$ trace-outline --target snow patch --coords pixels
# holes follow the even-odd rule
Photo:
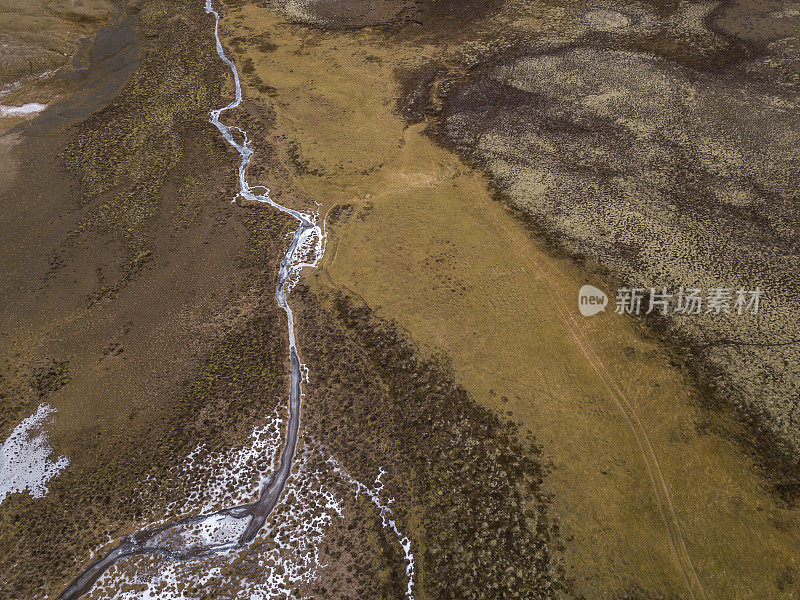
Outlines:
[[[49,405],[44,403],[39,405],[37,411],[17,425],[3,444],[0,450],[0,504],[10,494],[28,491],[33,498],[43,497],[47,492],[47,483],[69,465],[69,457],[61,456],[54,461],[49,458],[53,449],[46,433],[41,429],[53,420],[51,415],[56,411]]]
[[[357,496],[362,493],[371,500],[374,505],[378,508],[383,527],[392,531],[396,536],[400,545],[403,550],[406,563],[406,570],[407,586],[405,595],[408,600],[414,600],[413,592],[415,572],[415,564],[414,555],[411,551],[411,540],[401,533],[393,517],[393,513],[389,505],[393,503],[395,499],[391,498],[383,502],[380,495],[384,487],[382,478],[387,472],[381,467],[372,489],[357,480],[351,475],[331,456],[327,461],[332,467],[334,472],[338,475],[352,487]]]
[[[160,494],[184,497],[182,501],[173,500],[167,504],[163,518],[148,525],[155,526],[189,515],[214,513],[226,507],[242,505],[256,500],[272,471],[281,447],[283,422],[277,409],[263,426],[256,426],[244,446],[211,453],[201,443],[188,455],[184,464],[161,482],[149,475],[137,491],[142,499],[150,502]]]
[[[323,473],[311,467],[312,450],[306,446],[296,461],[296,472],[288,481],[281,500],[272,514],[267,525],[250,545],[240,548],[235,543],[246,524],[244,520],[221,514],[211,515],[196,523],[166,530],[161,538],[153,542],[159,545],[172,538],[178,548],[194,543],[201,545],[229,543],[230,547],[214,554],[184,561],[169,561],[160,556],[141,556],[121,561],[104,574],[97,583],[95,592],[99,597],[117,600],[195,600],[207,593],[210,597],[243,598],[250,600],[286,600],[295,597],[293,591],[300,583],[313,581],[320,567],[319,547],[333,518],[343,514],[341,502],[334,493],[323,486]]]
[[[27,103],[20,106],[8,106],[0,105],[0,117],[23,117],[37,114],[46,108],[48,105],[34,102],[32,103]]]

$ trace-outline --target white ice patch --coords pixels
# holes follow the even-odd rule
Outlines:
[[[150,525],[156,525],[192,514],[206,514],[255,501],[274,467],[282,441],[282,420],[276,410],[265,425],[256,427],[243,446],[219,452],[208,452],[203,445],[199,445],[188,455],[184,465],[161,483],[149,476],[138,492],[142,499],[152,502],[157,487],[159,492],[173,496],[179,495],[184,498],[179,502],[175,500],[167,504],[164,518]]]
[[[322,469],[314,467],[319,450],[312,442],[299,449],[292,475],[266,525],[252,542],[243,548],[237,543],[248,522],[247,516],[235,517],[230,514],[211,514],[198,521],[168,527],[147,544],[161,548],[217,547],[215,552],[185,561],[171,561],[157,554],[134,557],[120,561],[107,571],[96,584],[94,595],[105,600],[199,600],[207,595],[220,598],[245,598],[249,600],[296,600],[296,587],[314,581],[325,564],[321,562],[320,547],[333,518],[343,516],[342,501],[324,482],[332,473],[341,478],[356,495],[364,495],[377,507],[383,527],[395,534],[405,558],[406,599],[414,600],[415,563],[410,539],[401,533],[390,507],[394,499],[383,499],[383,468],[371,487],[356,480],[332,457]],[[213,510],[252,501],[276,462],[281,446],[281,420],[277,411],[265,426],[256,429],[246,447],[219,453],[206,453],[201,445],[192,453],[185,467],[169,480],[170,484],[185,481],[191,499],[186,503],[172,504],[172,517],[196,512],[200,506]],[[207,501],[202,494],[204,489],[213,495]]]
[[[0,118],[7,117],[24,117],[37,114],[46,108],[47,104],[34,102],[24,104],[20,106],[8,106],[0,104]],[[37,75],[24,78],[2,87],[0,87],[0,102],[4,98],[20,88],[25,83],[29,81],[47,78],[52,75],[55,71],[47,71]]]
[[[46,434],[42,429],[44,425],[52,421],[51,415],[56,411],[50,405],[42,403],[36,412],[16,426],[4,443],[0,452],[0,504],[9,494],[27,491],[35,498],[43,497],[47,492],[47,483],[69,465],[69,458],[65,456],[58,457],[55,461],[49,459],[53,449]]]
[[[186,539],[204,546],[208,546],[236,542],[245,530],[248,522],[244,519],[238,519],[225,515],[211,515],[199,523],[189,529],[183,534]]]
[[[0,105],[0,118],[5,117],[24,117],[37,114],[46,108],[48,105],[34,102],[32,103],[27,103],[20,106],[8,106]]]
[[[0,87],[0,99],[10,94],[18,89],[27,82],[48,78],[56,72],[53,70],[49,70],[38,74],[25,77],[4,86]]]
[[[321,473],[311,468],[312,451],[308,447],[297,456],[296,472],[288,481],[281,499],[266,526],[251,544],[243,548],[233,547],[213,555],[185,561],[170,562],[158,556],[141,556],[122,561],[107,571],[96,584],[95,593],[102,599],[127,600],[196,600],[206,595],[222,598],[245,598],[249,600],[283,600],[295,597],[293,590],[301,583],[313,581],[320,567],[319,548],[327,528],[334,517],[343,515],[341,503],[334,493],[324,488]],[[197,523],[166,532],[165,538],[172,537],[181,548],[194,539],[199,543],[235,541],[242,532],[245,521],[228,516],[212,515]]]

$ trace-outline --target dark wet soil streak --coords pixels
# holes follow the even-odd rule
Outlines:
[[[131,8],[117,3],[117,19],[97,32],[93,38],[87,38],[70,67],[65,67],[55,72],[55,77],[70,82],[77,87],[69,96],[52,104],[28,125],[23,126],[27,135],[41,135],[59,127],[68,126],[86,118],[91,114],[103,108],[113,100],[128,81],[137,64],[139,39],[135,26],[136,19]]]

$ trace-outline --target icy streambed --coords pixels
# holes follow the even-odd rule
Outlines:
[[[224,113],[241,106],[242,92],[238,69],[225,53],[219,34],[220,17],[210,0],[205,0],[205,12],[214,16],[214,30],[217,56],[231,68],[236,95],[229,104],[210,113],[210,121],[241,157],[238,169],[239,197],[266,204],[294,218],[298,224],[288,248],[280,263],[275,299],[287,316],[291,380],[285,441],[277,458],[277,467],[261,480],[257,501],[249,503],[232,503],[233,507],[195,515],[153,526],[124,537],[121,542],[88,567],[58,596],[58,600],[75,600],[90,591],[102,577],[104,590],[109,578],[118,574],[128,562],[150,558],[162,561],[161,575],[177,584],[178,571],[184,571],[192,583],[204,583],[220,574],[223,567],[206,563],[211,556],[226,564],[239,561],[265,543],[264,536],[259,535],[268,517],[287,494],[299,495],[306,488],[306,498],[313,498],[307,481],[295,482],[287,489],[297,448],[303,383],[308,381],[308,368],[300,361],[296,343],[293,313],[287,298],[304,268],[317,266],[324,253],[326,237],[317,212],[305,213],[273,202],[266,187],[255,186],[264,193],[256,193],[246,180],[246,173],[254,152],[246,131],[227,125],[220,120]],[[279,554],[290,554],[298,548],[310,548],[315,560],[300,561],[307,568],[318,566],[315,542],[322,534],[320,527],[332,517],[330,511],[342,513],[331,493],[315,492],[325,499],[325,504],[308,500],[307,508],[272,533]],[[379,510],[383,526],[396,535],[405,555],[407,584],[406,597],[413,600],[414,562],[410,540],[399,532],[388,504],[381,501],[381,474],[376,481],[377,489],[371,489],[354,479],[336,463],[332,461],[334,473],[344,478],[356,494],[365,493]],[[286,568],[282,567],[282,576],[267,582],[267,589],[252,590],[248,597],[269,598],[276,594],[284,598],[292,594],[280,585],[286,585]],[[154,598],[163,595],[150,589],[136,596],[125,594],[117,598]],[[319,473],[304,470],[302,464],[299,471],[308,481],[320,477]],[[280,562],[281,557],[272,557],[272,563]],[[210,491],[195,492],[196,498]],[[158,589],[169,582],[162,579]],[[291,517],[293,509],[283,510]],[[259,567],[267,564],[260,558]],[[303,465],[309,456],[306,450]]]
[[[25,117],[37,114],[46,108],[46,104],[37,103],[27,103],[20,106],[10,106],[0,105],[0,117]]]

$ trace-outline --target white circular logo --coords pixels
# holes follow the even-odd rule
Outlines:
[[[588,317],[604,311],[608,303],[608,298],[604,291],[588,284],[581,287],[578,293],[578,307],[581,314]]]

